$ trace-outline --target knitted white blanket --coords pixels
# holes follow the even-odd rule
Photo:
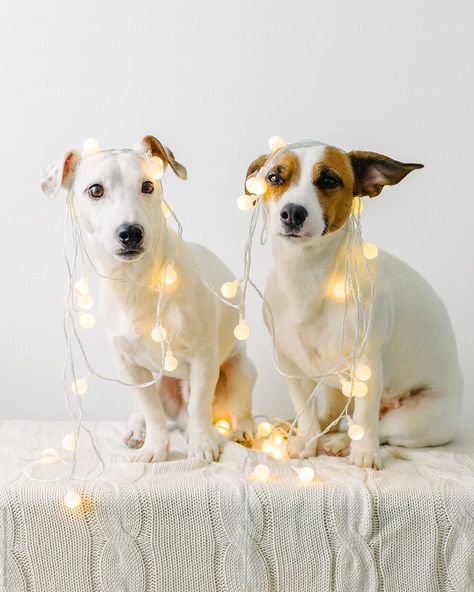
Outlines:
[[[474,441],[472,429],[466,431],[453,443],[442,448],[417,450],[384,448],[385,469],[380,472],[355,468],[342,459],[321,456],[311,462],[319,481],[306,485],[299,481],[289,461],[270,461],[261,453],[251,452],[246,464],[247,472],[264,459],[271,467],[273,477],[265,484],[241,477],[248,451],[229,442],[219,463],[210,464],[184,459],[184,438],[176,431],[172,436],[175,460],[157,465],[124,463],[129,453],[121,443],[123,425],[112,421],[92,424],[107,470],[96,477],[97,464],[83,436],[77,472],[90,480],[74,482],[83,499],[79,508],[69,509],[64,504],[66,464],[37,462],[46,447],[53,446],[60,450],[62,437],[72,429],[71,424],[15,421],[0,423],[0,590],[11,592],[155,592],[287,592],[379,592],[474,591]]]

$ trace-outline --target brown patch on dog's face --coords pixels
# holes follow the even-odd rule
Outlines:
[[[266,178],[268,189],[264,196],[265,201],[272,200],[277,201],[289,189],[297,184],[299,180],[301,172],[301,167],[299,159],[296,154],[290,151],[285,153],[278,159],[274,165],[268,172]]]
[[[325,225],[323,234],[334,232],[343,226],[351,212],[353,200],[354,175],[350,160],[346,154],[333,147],[326,147],[323,156],[312,168],[312,181],[319,202],[322,209]]]

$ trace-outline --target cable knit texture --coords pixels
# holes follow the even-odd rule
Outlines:
[[[0,423],[0,590],[11,592],[342,592],[466,592],[474,590],[474,439],[472,429],[465,429],[455,442],[440,448],[413,450],[383,447],[385,469],[379,472],[355,468],[346,460],[321,456],[311,462],[318,479],[311,485],[299,482],[293,461],[270,461],[263,453],[251,452],[233,443],[226,444],[220,463],[209,464],[184,458],[185,440],[179,432],[172,432],[172,460],[156,465],[126,462],[130,454],[120,440],[126,428],[118,422],[89,423],[107,466],[101,475],[86,434],[81,439],[76,473],[88,479],[72,483],[83,499],[79,508],[69,509],[64,505],[65,482],[70,466],[66,463],[47,463],[42,460],[42,450],[52,446],[61,451],[61,438],[74,428],[70,423],[12,421]],[[249,473],[256,463],[268,462],[273,476],[265,483],[242,477],[243,467]]]

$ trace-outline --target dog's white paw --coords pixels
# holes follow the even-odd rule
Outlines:
[[[208,431],[201,431],[189,435],[188,442],[188,458],[194,458],[200,460],[205,460],[209,462],[218,461],[220,454],[220,440],[217,434],[212,430]]]
[[[318,441],[316,440],[311,443],[309,443],[310,438],[308,438],[301,436],[295,436],[290,439],[288,447],[288,456],[291,458],[311,458],[317,456],[318,446]]]
[[[143,416],[137,413],[133,413],[130,417],[128,421],[128,430],[124,436],[123,441],[128,448],[136,449],[141,448],[144,444],[146,432],[146,427],[145,420]]]
[[[253,446],[254,440],[252,431],[235,430],[230,434],[229,439],[234,442],[238,443],[247,448],[252,448]]]
[[[357,466],[365,468],[382,469],[383,465],[379,447],[378,445],[371,445],[362,441],[352,441],[349,459],[351,463]]]
[[[156,447],[150,448],[145,446],[138,452],[131,457],[131,462],[157,463],[166,461],[168,459],[169,451],[169,445],[163,445]]]
[[[341,457],[349,455],[351,441],[348,435],[344,433],[330,433],[321,437],[320,446],[323,451],[328,455]]]

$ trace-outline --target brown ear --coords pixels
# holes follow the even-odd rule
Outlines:
[[[153,136],[148,135],[143,138],[142,142],[146,150],[151,152],[153,156],[157,156],[161,158],[165,164],[169,164],[177,176],[183,180],[187,180],[187,171],[185,167],[175,159],[172,151],[167,147],[162,145],[160,141]]]
[[[73,150],[69,150],[62,158],[55,162],[51,162],[42,169],[41,174],[41,187],[44,193],[50,198],[55,197],[61,188],[62,187],[68,189],[71,185],[75,170],[79,161],[80,157],[77,151]]]
[[[415,163],[403,163],[377,153],[362,151],[353,151],[348,154],[351,160],[355,178],[354,193],[355,196],[367,196],[374,197],[379,195],[385,185],[394,185],[400,182],[407,174],[416,169],[423,168],[424,165]]]
[[[268,159],[270,155],[261,155],[255,160],[250,164],[247,170],[245,181],[260,169],[265,163]],[[246,193],[247,191],[245,187],[245,182],[244,185],[244,189]]]

